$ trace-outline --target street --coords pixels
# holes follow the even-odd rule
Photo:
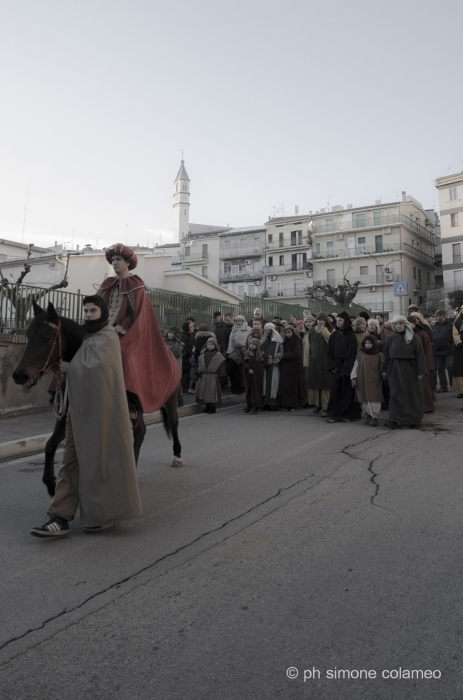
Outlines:
[[[183,468],[171,469],[172,450],[160,424],[149,426],[138,467],[144,515],[98,534],[84,534],[77,519],[71,525],[71,535],[59,541],[40,541],[29,535],[30,527],[44,523],[49,500],[41,480],[41,454],[0,464],[1,494],[0,696],[2,700],[159,699],[258,700],[312,698],[319,700],[461,698],[462,608],[461,506],[463,495],[461,447],[463,403],[451,393],[439,396],[436,413],[425,416],[421,430],[389,430],[364,426],[362,422],[329,424],[308,410],[246,415],[241,404],[210,415],[193,415],[180,420]]]

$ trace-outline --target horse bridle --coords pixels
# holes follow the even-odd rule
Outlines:
[[[33,387],[42,376],[48,373],[51,368],[56,362],[51,362],[51,359],[58,343],[59,355],[59,361],[61,361],[62,357],[61,321],[56,324],[50,321],[45,321],[43,322],[56,330],[55,336],[50,350],[42,368],[36,373],[28,384],[28,388]]]

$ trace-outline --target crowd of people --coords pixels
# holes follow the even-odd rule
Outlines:
[[[234,394],[246,393],[245,412],[254,415],[260,411],[296,410],[311,406],[314,413],[331,423],[358,420],[364,415],[366,425],[377,427],[383,409],[390,413],[384,423],[387,428],[419,427],[424,413],[435,411],[436,393],[448,392],[452,387],[458,397],[463,399],[463,310],[455,309],[455,319],[449,320],[444,310],[437,311],[434,317],[420,313],[417,306],[410,306],[406,316],[396,316],[389,322],[380,312],[373,317],[363,311],[357,318],[345,312],[328,314],[321,312],[315,315],[308,308],[303,310],[301,320],[292,314],[288,320],[276,316],[270,321],[263,318],[262,309],[256,308],[251,319],[217,311],[213,315],[211,326],[201,324],[196,330],[194,317],[187,318],[181,328],[168,328],[165,339],[183,370],[178,404],[183,406],[183,392],[195,394],[205,413],[214,413],[221,402],[221,390],[228,389]]]

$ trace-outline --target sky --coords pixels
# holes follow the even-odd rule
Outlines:
[[[404,190],[428,208],[438,205],[434,179],[463,169],[462,91],[462,49],[463,3],[459,0],[441,0],[438,4],[419,0],[285,0],[204,0],[171,2],[154,0],[2,0],[0,10],[0,237],[43,245],[58,243],[104,246],[117,241],[152,245],[172,241],[173,211],[173,184],[183,153],[191,183],[190,222],[237,226],[261,224],[274,214],[308,213],[330,205],[354,206],[396,201]]]

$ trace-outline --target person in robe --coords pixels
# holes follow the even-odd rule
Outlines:
[[[365,424],[374,427],[378,425],[383,398],[382,393],[382,379],[381,368],[383,360],[383,355],[380,351],[378,342],[375,336],[367,335],[363,341],[356,358],[351,374],[351,380],[353,388],[355,388],[357,400],[362,403],[362,409],[365,414]]]
[[[243,315],[237,315],[235,319],[235,323],[231,332],[227,352],[227,372],[230,378],[230,389],[233,394],[241,394],[244,390],[244,373],[242,363],[246,341],[251,331]]]
[[[143,280],[130,272],[137,266],[137,258],[133,250],[127,246],[118,243],[105,250],[106,258],[113,268],[116,276],[106,278],[96,293],[103,298],[108,308],[109,322],[116,330],[120,339],[124,377],[127,394],[130,403],[137,410],[141,409],[145,413],[152,413],[160,409],[169,397],[177,391],[181,376],[178,363],[165,343]]]
[[[307,372],[305,378],[305,386],[308,393],[308,404],[315,406],[314,413],[326,418],[328,405],[330,396],[330,376],[327,370],[327,347],[330,336],[334,329],[325,312],[320,312],[316,317],[316,325],[310,329],[307,337],[306,344],[303,348],[304,357],[307,352],[309,356],[307,362]]]
[[[421,341],[414,332],[410,324],[404,316],[396,315],[392,321],[394,332],[390,337],[384,349],[384,358],[382,368],[383,377],[389,380],[390,393],[389,410],[389,419],[383,424],[387,427],[394,429],[401,427],[417,428],[421,423],[424,410],[424,397],[422,377],[427,374],[426,359]]]
[[[327,410],[327,422],[331,423],[338,422],[348,422],[359,419],[361,415],[360,407],[356,399],[355,391],[351,384],[350,376],[355,362],[358,350],[356,335],[353,331],[349,315],[344,310],[336,318],[337,328],[329,338],[327,352],[327,371],[331,373],[330,398]]]
[[[280,375],[280,364],[282,351],[283,339],[277,331],[273,323],[267,323],[264,327],[264,336],[261,342],[261,348],[264,358],[264,410],[271,410],[275,411],[279,410],[280,402],[278,391]]]
[[[198,379],[196,383],[196,399],[198,403],[205,403],[203,413],[216,413],[216,405],[221,403],[221,378],[226,377],[225,359],[219,350],[219,346],[215,337],[211,337],[203,347],[199,356],[197,369]]]
[[[81,524],[86,532],[98,532],[112,526],[116,521],[142,514],[138,487],[129,413],[125,389],[120,343],[117,331],[109,322],[108,311],[104,300],[98,295],[83,298],[85,325],[87,332],[81,346],[70,363],[61,363],[61,371],[67,372],[69,408],[66,426],[66,439],[62,466],[59,472],[54,496],[48,509],[49,520],[43,525],[32,529],[30,534],[42,538],[55,538],[69,535],[69,525],[79,509]]]
[[[362,345],[362,343],[365,338],[367,334],[367,322],[362,316],[358,316],[351,325],[356,336],[359,350]]]
[[[308,313],[300,323],[302,329],[296,328],[297,332],[298,331],[302,341],[310,329],[314,327],[315,323],[315,317]]]
[[[422,327],[420,320],[416,314],[412,314],[407,317],[407,319],[415,333],[421,341],[426,359],[428,374],[422,377],[424,404],[424,413],[429,413],[434,412],[435,409],[430,381],[430,374],[435,371],[435,366],[433,352],[432,343],[428,335]]]
[[[279,382],[278,395],[280,399],[280,405],[288,411],[302,406],[304,402],[304,374],[302,358],[302,342],[299,334],[294,326],[288,324],[285,329],[280,366],[280,378]]]
[[[179,366],[180,371],[182,371],[182,359],[185,352],[184,345],[181,340],[180,335],[180,329],[175,326],[171,326],[168,330],[164,337],[165,342],[175,357]],[[184,405],[182,384],[180,382],[178,387],[177,402],[178,407],[182,407]]]
[[[453,366],[453,378],[452,389],[458,398],[463,398],[463,307],[458,310],[454,321],[452,334],[454,343]]]
[[[254,415],[263,407],[264,364],[264,358],[262,350],[260,348],[260,338],[256,337],[248,339],[249,343],[243,359],[243,363],[246,385],[246,403],[245,412]]]

